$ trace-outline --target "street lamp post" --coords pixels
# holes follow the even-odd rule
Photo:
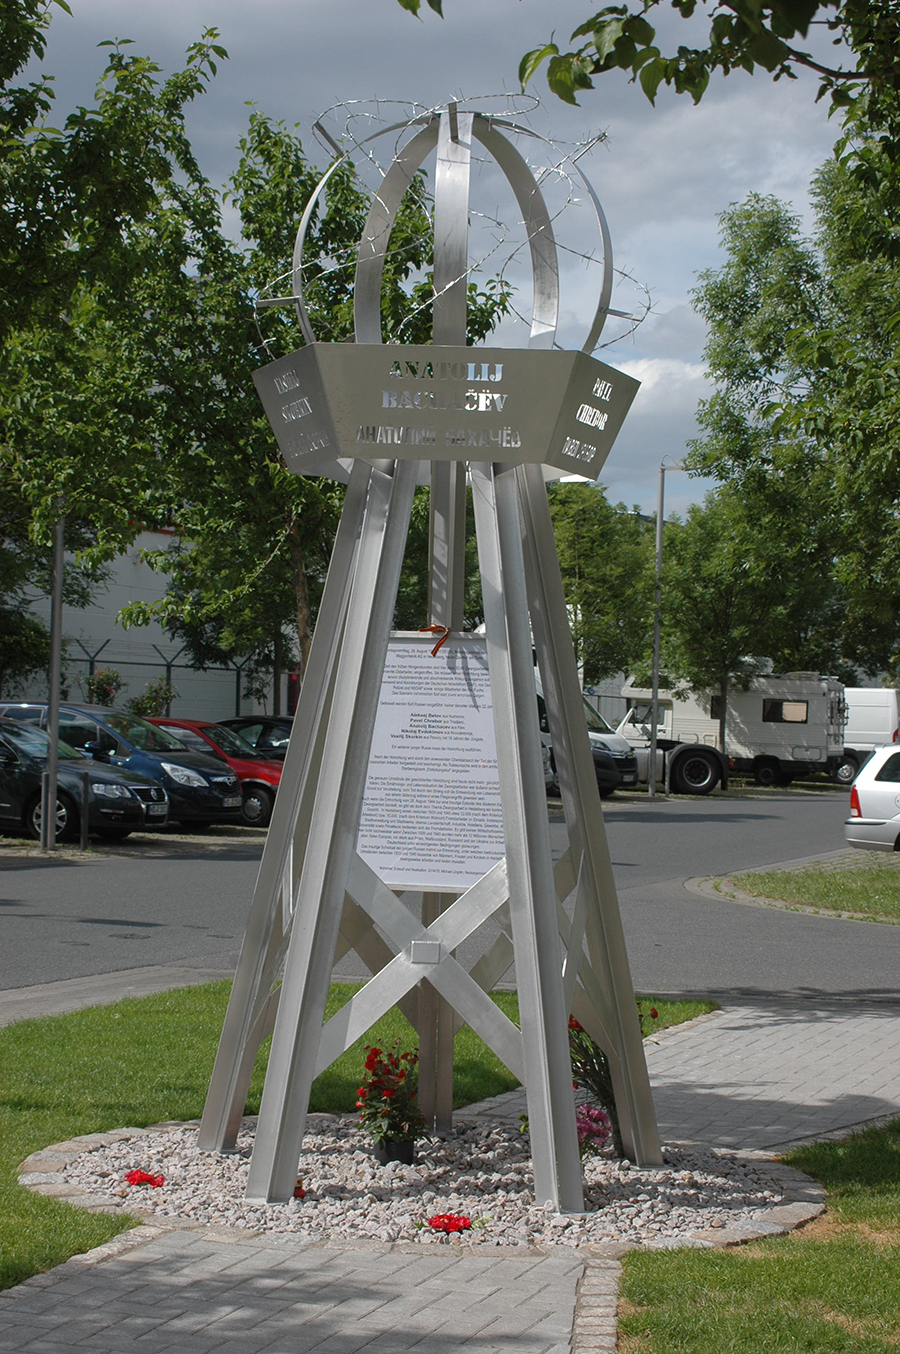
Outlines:
[[[663,517],[665,476],[666,471],[684,469],[683,463],[673,461],[668,465],[664,456],[659,467],[656,527],[655,585],[652,679],[651,688],[651,717],[648,774],[648,795],[654,799],[656,794],[656,766],[658,746],[659,684],[660,670],[661,618],[661,579],[663,544]]]
[[[52,561],[52,592],[50,638],[49,690],[48,715],[48,753],[46,767],[42,777],[41,851],[54,849],[56,841],[56,821],[61,665],[64,566],[64,540],[65,520],[61,516],[55,528]]]

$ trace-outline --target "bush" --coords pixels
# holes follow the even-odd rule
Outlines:
[[[147,717],[158,717],[164,715],[169,704],[178,696],[178,692],[172,683],[167,680],[165,676],[161,676],[149,682],[143,692],[126,702],[126,708],[136,715]]]
[[[113,705],[117,694],[127,683],[117,670],[113,668],[105,668],[78,680],[81,686],[86,698],[89,703],[108,707]]]

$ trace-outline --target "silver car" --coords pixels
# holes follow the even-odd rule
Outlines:
[[[844,832],[847,842],[852,846],[867,850],[900,851],[900,749],[895,744],[874,749],[858,773],[851,788],[850,803],[850,816],[845,823]]]

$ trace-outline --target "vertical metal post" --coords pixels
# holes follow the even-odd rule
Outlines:
[[[42,779],[41,849],[45,851],[54,848],[56,837],[56,816],[61,670],[65,519],[61,516],[55,528],[52,561],[52,592],[50,638],[48,729],[49,742],[46,769]]]
[[[661,461],[659,468],[656,525],[655,581],[652,675],[651,690],[651,718],[648,772],[648,795],[654,799],[656,794],[656,769],[658,734],[657,729],[658,724],[661,629],[661,578],[663,539],[663,515],[665,472],[665,466]]]
[[[664,457],[659,466],[656,524],[655,583],[653,658],[651,693],[651,722],[648,776],[648,795],[655,798],[656,790],[656,763],[658,746],[659,692],[661,633],[661,578],[663,551],[664,509],[664,494],[665,474],[667,470],[679,470],[685,468],[681,462],[673,462],[667,466]],[[666,756],[664,767],[664,791],[667,798],[669,793],[669,764]]]
[[[90,773],[85,770],[81,774],[80,817],[80,848],[87,851],[89,843],[89,807],[90,785]]]

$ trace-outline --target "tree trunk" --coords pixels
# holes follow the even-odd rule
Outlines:
[[[273,700],[272,713],[277,716],[281,714],[281,689],[283,658],[283,637],[279,626],[274,636],[273,681]]]
[[[302,685],[308,660],[312,636],[308,583],[298,523],[296,518],[291,525],[288,535],[288,542],[291,558],[296,600],[298,647],[298,682]]]
[[[727,672],[721,675],[720,684],[721,707],[719,714],[719,732],[718,736],[720,751],[726,756],[726,734],[727,706],[729,690],[729,677]]]

